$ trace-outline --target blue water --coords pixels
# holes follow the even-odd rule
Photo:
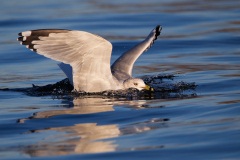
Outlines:
[[[194,82],[199,86],[194,90],[190,90],[187,97],[140,99],[129,100],[104,97],[83,97],[72,99],[67,97],[39,96],[30,96],[21,92],[7,91],[0,90],[0,159],[24,159],[28,158],[49,159],[186,159],[240,159],[240,35],[240,2],[235,0],[217,1],[150,0],[146,1],[140,0],[103,1],[87,0],[79,1],[75,0],[69,1],[42,1],[12,0],[10,1],[1,1],[0,10],[0,88],[20,88],[29,87],[33,84],[44,85],[57,82],[65,78],[55,62],[34,53],[19,45],[17,41],[17,33],[27,30],[45,28],[58,28],[88,31],[102,36],[112,42],[113,48],[112,62],[122,53],[133,46],[145,37],[156,25],[161,24],[163,28],[161,36],[150,49],[139,58],[134,67],[134,76],[139,76],[165,74],[175,74],[174,82]]]

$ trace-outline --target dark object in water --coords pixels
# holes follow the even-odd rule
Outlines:
[[[88,93],[84,91],[74,91],[72,86],[68,78],[62,80],[54,84],[50,84],[43,86],[38,86],[33,84],[31,88],[25,88],[11,89],[5,88],[0,91],[13,91],[22,92],[30,96],[54,96],[55,98],[72,97],[82,97],[86,96],[103,97],[125,98],[128,99],[152,99],[165,98],[163,99],[172,98],[195,97],[196,95],[195,90],[197,86],[195,83],[191,83],[180,81],[182,82],[173,82],[175,76],[170,74],[158,74],[160,75],[148,76],[143,77],[145,83],[152,87],[154,91],[148,91],[144,90],[140,91],[136,89],[132,88],[125,90],[108,90],[108,91]]]
[[[71,93],[73,89],[73,87],[70,83],[67,77],[66,79],[64,79],[54,84],[50,84],[43,86],[38,86],[33,84],[31,88],[25,92],[29,95],[36,96],[53,95],[66,95]]]
[[[181,81],[182,82],[175,82],[174,84],[173,80],[175,76],[170,74],[166,75],[149,76],[146,76],[144,79],[145,83],[151,86],[154,90],[155,91],[148,91],[144,90],[140,91],[136,89],[132,88],[125,90],[114,90],[92,93],[88,93],[84,91],[74,91],[72,86],[67,78],[54,84],[50,84],[43,86],[39,86],[33,85],[33,87],[25,91],[26,94],[32,96],[42,96],[46,95],[59,96],[72,96],[76,97],[83,96],[98,96],[117,97],[134,98],[132,97],[139,98],[143,99],[141,98],[147,99],[151,97],[151,99],[155,97],[156,98],[172,98],[177,96],[177,97],[185,95],[184,91],[190,90],[194,90],[198,86],[194,83],[190,83]],[[193,94],[191,92],[191,95],[196,95],[195,93]]]

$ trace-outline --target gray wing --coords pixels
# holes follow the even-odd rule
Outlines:
[[[58,65],[59,67],[65,74],[69,80],[70,84],[74,85],[73,82],[73,74],[72,67],[68,64],[63,63],[59,63]]]
[[[145,51],[151,47],[154,42],[160,34],[162,27],[159,25],[153,29],[145,40],[138,44],[128,51],[126,52],[121,56],[112,64],[111,69],[113,74],[117,79],[121,81],[126,79],[132,76],[132,69],[135,62],[140,55]]]
[[[42,30],[35,30],[27,31],[19,33],[18,41],[21,41],[21,44],[43,56],[62,62],[66,64],[70,64],[73,70],[73,82],[76,76],[79,84],[88,83],[85,78],[78,78],[80,77],[91,76],[104,79],[107,75],[111,75],[110,64],[110,60],[112,48],[112,44],[108,41],[99,36],[87,32],[79,31],[68,30],[50,29],[46,29]]]

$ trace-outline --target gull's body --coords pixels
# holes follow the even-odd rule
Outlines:
[[[59,66],[67,76],[74,87],[74,89],[78,91],[95,92],[99,92],[107,90],[115,90],[132,88],[136,88],[140,90],[146,88],[146,84],[140,79],[132,77],[132,69],[135,62],[140,55],[151,46],[160,34],[162,27],[158,26],[154,29],[153,29],[146,39],[122,55],[110,67],[110,61],[112,49],[112,44],[108,41],[99,36],[87,32],[70,30],[52,29],[31,30],[19,33],[19,37],[18,40],[29,49],[49,58],[62,62]]]

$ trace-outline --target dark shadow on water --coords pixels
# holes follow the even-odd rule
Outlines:
[[[142,77],[145,83],[152,87],[151,88],[150,91],[143,90],[141,91],[132,88],[127,90],[107,91],[100,92],[94,93],[89,93],[82,91],[79,92],[73,91],[73,87],[67,78],[54,84],[50,84],[43,86],[38,86],[33,84],[31,88],[25,88],[11,89],[5,88],[0,91],[13,91],[22,92],[30,96],[51,96],[56,99],[72,98],[81,97],[97,97],[120,98],[126,98],[127,100],[136,99],[161,99],[174,98],[195,97],[198,95],[194,92],[197,86],[194,82],[174,82],[174,75],[168,74],[160,74],[158,75],[150,76],[146,76]]]

